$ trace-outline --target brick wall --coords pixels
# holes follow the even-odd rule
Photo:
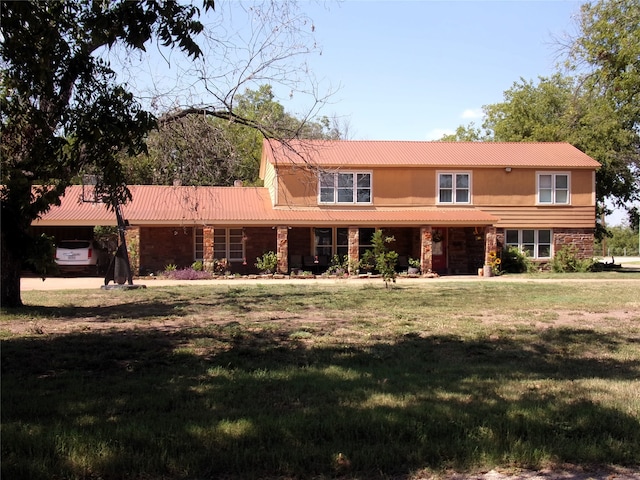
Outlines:
[[[245,235],[246,239],[245,241],[246,265],[242,265],[232,264],[232,273],[239,273],[243,274],[250,273],[259,273],[255,266],[256,258],[260,257],[265,253],[270,251],[277,252],[277,230],[270,227],[257,227],[255,228],[245,228]]]
[[[483,267],[485,259],[485,248],[484,235],[475,233],[474,228],[448,228],[448,273],[453,274],[472,274],[477,273],[478,268]]]
[[[577,247],[577,255],[581,258],[592,258],[594,254],[594,229],[561,229],[563,230],[554,229],[553,234],[554,252],[557,252],[565,246],[570,245]]]
[[[189,227],[140,227],[140,274],[153,273],[163,271],[168,264],[173,264],[180,268],[184,268],[193,264],[194,250],[193,228]]]

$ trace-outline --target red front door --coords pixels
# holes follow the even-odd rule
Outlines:
[[[447,274],[447,228],[433,228],[432,233],[432,269],[439,274]]]

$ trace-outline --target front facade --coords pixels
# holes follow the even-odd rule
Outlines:
[[[200,259],[207,267],[224,258],[231,273],[254,273],[256,258],[268,251],[277,252],[279,273],[297,270],[324,271],[334,255],[346,256],[352,269],[370,245],[372,233],[379,229],[396,240],[389,246],[399,254],[399,268],[406,268],[409,258],[419,259],[423,272],[433,271],[442,274],[469,274],[486,264],[491,254],[511,245],[526,251],[535,261],[546,262],[565,244],[574,244],[582,257],[592,257],[595,220],[595,173],[600,164],[567,143],[466,143],[355,141],[294,141],[287,143],[264,140],[260,174],[265,187],[207,187],[131,186],[133,201],[122,209],[130,225],[127,234],[133,267],[141,274],[163,270],[167,264],[187,266]],[[115,225],[115,218],[101,205],[77,203],[81,187],[70,188],[61,206],[53,209],[33,226],[60,239],[95,225]]]

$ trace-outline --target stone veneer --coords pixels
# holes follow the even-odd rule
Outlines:
[[[552,229],[553,233],[552,244],[553,242],[553,253],[557,252],[565,246],[572,245],[577,248],[577,254],[579,258],[587,259],[594,257],[594,229],[557,229]],[[505,236],[504,229],[498,229],[496,235],[498,248],[503,249],[505,244]]]

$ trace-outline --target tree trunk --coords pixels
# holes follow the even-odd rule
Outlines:
[[[16,248],[15,242],[12,242],[9,234],[3,228],[0,235],[1,239],[0,253],[1,257],[0,288],[0,306],[4,308],[12,308],[24,306],[21,300],[20,285],[20,277],[22,265],[21,256]]]

